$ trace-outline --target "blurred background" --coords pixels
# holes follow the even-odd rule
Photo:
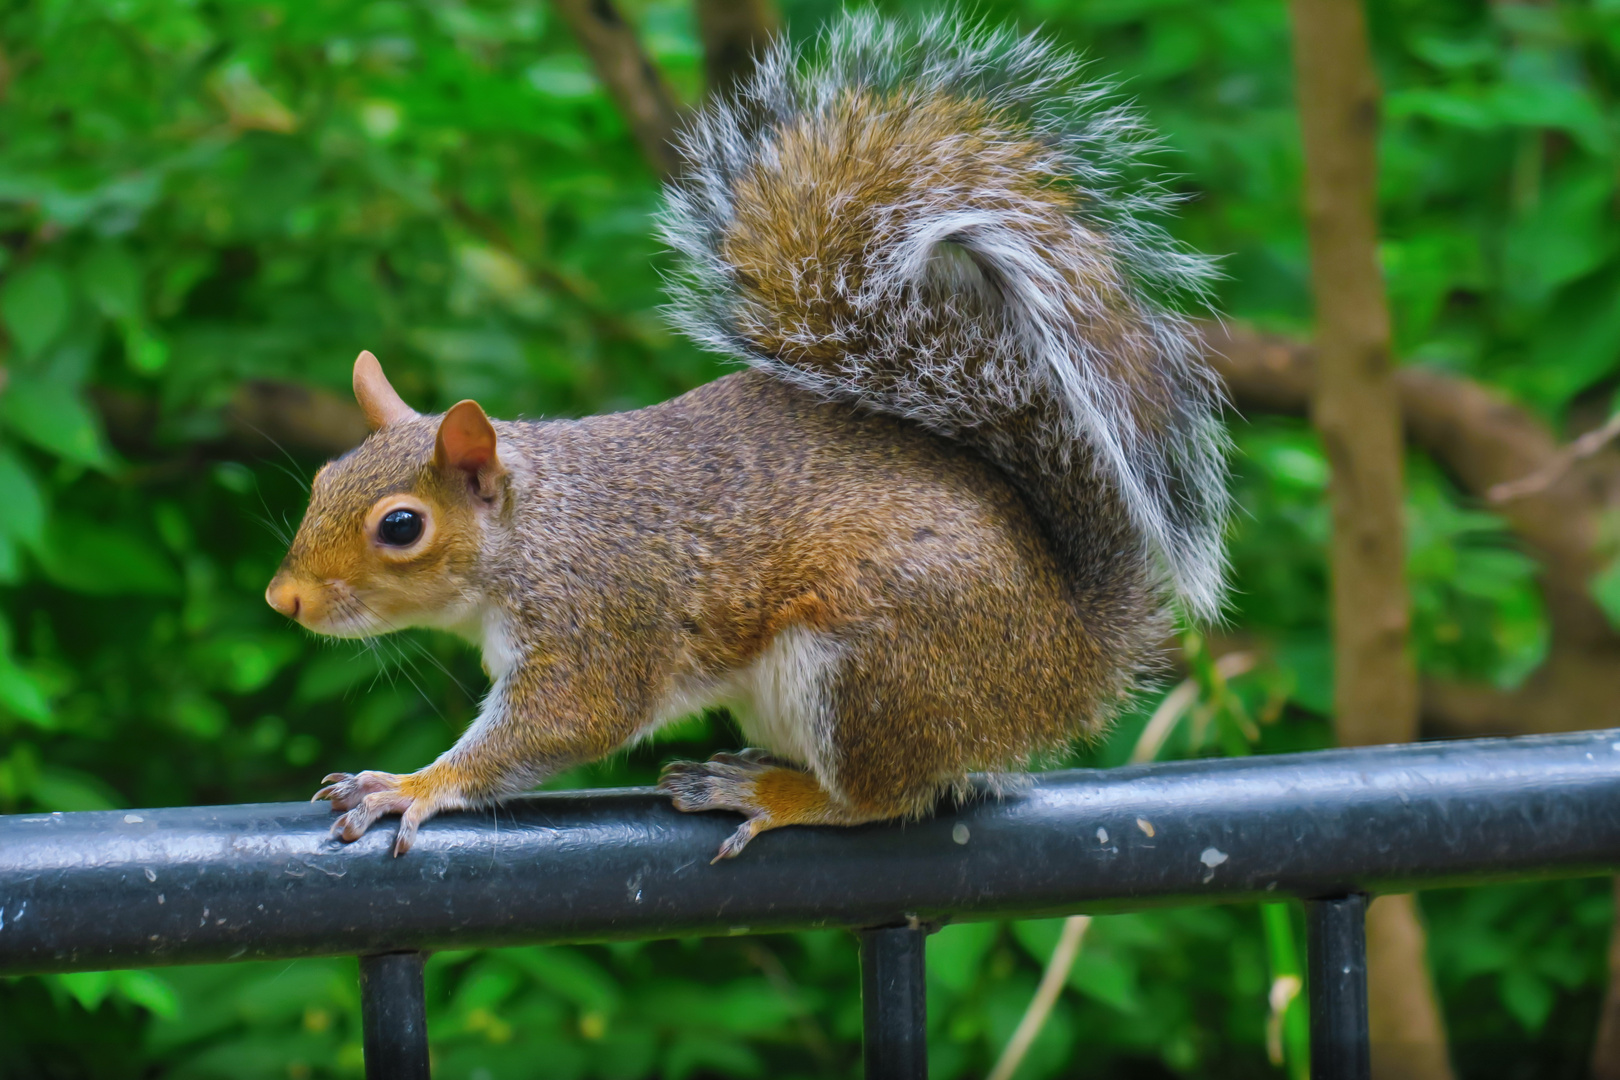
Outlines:
[[[375,350],[406,399],[425,410],[473,396],[500,417],[566,416],[652,404],[722,372],[659,320],[658,177],[565,18],[569,5],[515,0],[11,0],[0,14],[0,813],[303,799],[330,770],[417,768],[449,744],[474,712],[485,681],[465,646],[425,632],[363,644],[314,640],[272,613],[261,599],[314,468],[364,434],[344,394],[354,353]],[[1390,298],[1408,427],[1407,560],[1426,737],[1615,724],[1620,590],[1610,450],[1575,459],[1560,443],[1603,427],[1620,381],[1620,2],[1374,0],[1368,10],[1384,99],[1380,142],[1381,259]],[[1327,465],[1298,389],[1312,313],[1287,7],[1277,0],[986,0],[978,9],[1086,51],[1097,75],[1118,78],[1165,136],[1187,205],[1174,231],[1221,258],[1235,443],[1234,611],[1217,634],[1182,638],[1180,669],[1075,764],[1319,748],[1332,744],[1333,660],[1326,615]],[[831,933],[438,954],[427,969],[436,1076],[457,1080],[545,1077],[844,1077],[858,1074],[859,1007],[854,940]],[[1298,915],[1282,905],[1099,916],[1019,1077],[1303,1077]],[[308,1078],[361,1074],[358,992],[352,959],[0,979],[0,1076]],[[1612,882],[1585,879],[1422,894],[1428,954],[1456,1077],[1620,1076],[1593,1046],[1607,988]],[[1028,1004],[1060,922],[950,926],[928,942],[933,1076],[984,1076]],[[717,74],[690,2],[625,0],[623,11],[677,103],[695,103]],[[653,743],[553,780],[552,788],[650,782],[662,761],[740,744],[729,719],[719,714],[679,723]],[[804,38],[837,12],[827,0],[783,0],[780,24]],[[1552,481],[1512,498],[1490,488],[1544,467]]]

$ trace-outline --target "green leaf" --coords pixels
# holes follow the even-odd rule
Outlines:
[[[0,315],[23,357],[31,358],[41,353],[66,326],[72,300],[69,279],[53,261],[40,260],[9,276],[0,288]]]
[[[1477,93],[1428,88],[1418,88],[1391,92],[1385,99],[1384,113],[1392,119],[1403,119],[1409,117],[1421,117],[1439,124],[1475,131],[1486,131],[1498,126],[1499,117],[1491,102],[1480,97]]]
[[[101,313],[114,321],[140,321],[144,315],[141,267],[122,245],[104,244],[95,248],[79,265],[79,281],[86,294]]]
[[[54,976],[54,981],[61,987],[88,1012],[95,1012],[113,989],[114,972],[106,971],[61,974]]]
[[[0,652],[0,713],[8,713],[40,728],[50,728],[54,726],[54,718],[46,693],[37,680],[4,654]]]
[[[487,957],[471,967],[464,977],[453,1001],[455,1012],[465,1014],[480,1010],[495,1013],[523,982],[520,974],[512,970],[498,958]]]
[[[191,691],[184,691],[169,701],[167,711],[174,726],[180,730],[203,740],[216,740],[223,734],[229,725],[229,713],[221,703],[203,694]]]
[[[1073,1013],[1068,1002],[1059,998],[1027,1053],[1023,1064],[1015,1075],[1016,1080],[1038,1080],[1060,1074],[1068,1063],[1075,1036]],[[1015,977],[996,982],[987,989],[985,1007],[991,1054],[998,1054],[1007,1043],[1033,996],[1036,984],[1033,978]]]
[[[1333,656],[1331,644],[1323,633],[1288,637],[1279,645],[1277,657],[1278,666],[1291,676],[1293,684],[1291,698],[1300,705],[1322,716],[1332,716],[1334,707]]]
[[[20,547],[14,539],[4,533],[0,533],[0,584],[14,584],[22,578],[22,559]]]
[[[1257,460],[1273,478],[1305,490],[1318,492],[1326,490],[1330,479],[1329,467],[1325,457],[1316,446],[1304,443],[1296,443],[1274,440],[1262,444],[1262,451]]]
[[[1058,942],[1064,923],[1064,919],[1042,919],[1038,920],[1022,920],[1009,924],[1013,937],[1036,963],[1044,965]]]
[[[1486,36],[1459,38],[1432,33],[1415,35],[1410,44],[1413,53],[1437,67],[1448,69],[1462,69],[1484,64],[1496,58],[1499,50],[1497,44]]]
[[[1082,948],[1069,977],[1069,984],[1088,997],[1127,1014],[1137,1014],[1143,1009],[1136,968],[1126,958],[1110,950],[1095,945],[1090,948]]]
[[[312,1004],[336,1004],[346,1000],[353,974],[352,960],[347,967],[339,963],[301,961],[296,964],[259,968],[254,978],[241,987],[236,1004],[243,1017],[262,1029],[279,1023],[302,1017]]]
[[[1612,627],[1620,632],[1620,559],[1617,559],[1592,578],[1589,587],[1591,595],[1603,611]]]
[[[104,442],[99,423],[75,387],[40,373],[14,372],[9,385],[0,394],[0,419],[7,428],[41,448],[77,464],[104,470],[110,467],[111,459]]]
[[[45,518],[44,502],[38,486],[15,454],[0,445],[0,507],[5,509],[0,515],[0,533],[29,544],[37,542],[42,536]]]
[[[1575,137],[1586,149],[1596,155],[1606,155],[1610,142],[1607,123],[1593,95],[1577,84],[1548,78],[1533,78],[1501,83],[1494,87],[1488,98],[1490,107],[1504,122],[1523,127],[1560,129]]]
[[[1504,252],[1506,281],[1511,292],[1528,303],[1539,304],[1560,287],[1580,279],[1606,263],[1614,253],[1620,238],[1611,224],[1615,182],[1608,168],[1584,168],[1548,187],[1533,211],[1513,221],[1507,232]],[[1612,287],[1605,291],[1610,299],[1613,295]],[[1547,327],[1556,331],[1556,322]]]
[[[31,795],[44,809],[55,811],[95,811],[116,809],[125,804],[117,792],[98,778],[82,771],[54,765],[46,764],[41,766],[32,786]]]
[[[50,580],[65,588],[93,595],[178,596],[181,591],[181,577],[170,559],[161,550],[126,527],[110,526],[75,515],[59,514],[52,518],[37,554]]]
[[[582,57],[566,55],[550,57],[532,64],[524,73],[525,79],[532,88],[544,97],[559,100],[572,101],[594,97],[601,91],[601,85]]]
[[[583,1009],[611,1015],[619,1008],[620,991],[611,974],[579,950],[564,945],[513,950],[506,954],[507,960],[521,968],[542,985]]]
[[[1000,935],[1000,924],[993,922],[951,923],[928,938],[926,944],[927,961],[926,968],[928,976],[956,993],[966,992],[976,980],[984,957]]]
[[[162,371],[169,363],[170,351],[166,342],[149,331],[144,325],[137,323],[127,323],[123,329],[126,360],[131,369],[142,375],[154,375]]]
[[[595,1049],[596,1073],[606,1080],[637,1080],[655,1075],[659,1044],[657,1033],[651,1028],[616,1021],[610,1025]]]
[[[126,999],[159,1017],[170,1019],[177,1017],[180,1007],[176,992],[168,982],[151,972],[143,970],[125,970],[114,973],[114,985],[117,992]]]
[[[383,670],[383,661],[378,649],[340,645],[336,650],[321,653],[304,667],[292,699],[295,704],[307,704],[336,698],[376,680]]]
[[[729,981],[719,999],[718,1015],[724,1028],[740,1035],[757,1035],[781,1030],[796,1012],[796,1004],[781,991],[762,979],[740,978]]]
[[[1489,600],[1500,600],[1510,598],[1533,577],[1537,569],[1535,561],[1520,552],[1504,549],[1469,547],[1460,551],[1453,583],[1461,593]]]
[[[259,635],[227,635],[213,636],[199,643],[193,651],[192,659],[201,670],[213,672],[217,684],[234,694],[252,694],[268,684],[283,667],[298,655],[302,647],[298,637],[283,630]]]
[[[704,1035],[687,1034],[678,1037],[664,1056],[662,1075],[671,1080],[680,1080],[706,1069],[712,1070],[722,1076],[751,1077],[764,1075],[763,1063],[758,1056],[746,1043]]]
[[[1539,1032],[1545,1024],[1552,1010],[1555,996],[1552,984],[1526,967],[1514,967],[1504,973],[1499,982],[1499,992],[1503,1004],[1524,1029],[1532,1034]]]

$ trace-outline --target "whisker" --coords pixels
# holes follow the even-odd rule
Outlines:
[[[264,516],[257,518],[284,546],[291,546],[292,529],[288,526],[283,515],[282,525],[278,526],[273,517],[274,513],[264,496],[262,487],[254,476],[254,491],[264,512]]]
[[[476,702],[478,698],[427,646],[424,642],[412,637],[407,636],[400,639],[413,648],[421,658],[425,659],[436,668],[471,702]]]
[[[277,469],[289,477],[306,493],[310,491],[310,482],[300,473],[274,460],[259,458],[261,463]]]
[[[425,659],[436,668],[471,702],[476,702],[478,698],[450,669],[419,640],[403,633],[399,638],[392,639],[392,643],[400,652],[402,660],[404,659],[404,646],[400,644],[409,645],[421,658]],[[368,605],[364,600],[356,596],[354,600],[376,623],[384,627],[390,633],[400,632],[398,628]]]
[[[377,661],[377,669],[366,691],[368,693],[375,689],[379,680],[387,678],[391,686],[397,685],[394,672],[390,667],[380,639],[368,636],[358,639],[373,656]]]
[[[253,518],[284,546],[290,546],[291,537],[283,527],[270,518],[263,515],[253,514]]]
[[[361,639],[382,659],[391,655],[384,651],[385,647],[393,650],[398,662],[398,666],[390,666],[385,659],[379,666],[378,678],[385,674],[402,676],[417,692],[433,712],[443,721],[448,722],[448,718],[418,680],[409,659],[396,641],[377,635],[369,635]],[[345,603],[350,603],[367,614],[375,625],[381,625],[389,634],[396,630],[389,621],[381,616],[362,599],[351,593],[343,598]]]
[[[400,668],[400,673],[418,693],[429,707],[442,722],[448,723],[448,718],[431,697],[427,693],[411,672]]]
[[[291,470],[277,462],[260,459],[281,469],[289,475],[306,492],[310,490],[310,482],[297,471],[299,464],[296,458],[277,440],[267,432],[253,424],[244,422],[244,426],[257,433],[283,454],[292,465]]]

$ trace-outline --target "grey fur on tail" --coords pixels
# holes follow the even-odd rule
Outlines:
[[[944,435],[968,438],[1032,486],[1050,516],[1084,517],[1095,500],[1080,490],[1100,479],[1113,492],[1142,548],[1117,557],[1150,561],[1195,617],[1217,617],[1225,591],[1226,437],[1217,416],[1223,399],[1192,324],[1171,306],[1205,301],[1213,264],[1174,241],[1155,220],[1178,201],[1143,164],[1158,144],[1110,84],[1083,79],[1079,59],[1042,41],[943,16],[912,25],[860,12],[844,17],[807,55],[784,43],[772,49],[735,100],[711,103],[692,120],[680,140],[688,172],[668,189],[661,232],[682,258],[671,291],[673,321],[695,340],[816,392],[914,420]],[[789,214],[780,253],[765,243],[768,289],[727,255],[739,229],[739,193],[745,184],[774,198],[812,200],[826,238],[806,241]],[[846,116],[865,108],[900,132],[882,156],[860,166],[893,176],[882,190],[854,179],[841,184],[795,171],[789,138],[845,139],[865,146],[876,138]],[[941,103],[978,103],[971,133],[919,142],[922,121],[906,128],[904,110],[955,108]],[[963,161],[964,147],[1003,147],[1022,138],[1026,153]],[[1114,543],[1080,535],[1070,546],[1093,560]],[[1083,533],[1087,521],[1057,520],[1055,533]],[[788,258],[808,242],[810,257]]]

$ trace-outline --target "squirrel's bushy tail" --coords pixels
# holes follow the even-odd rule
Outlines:
[[[692,121],[681,142],[689,171],[669,189],[662,229],[683,260],[673,288],[673,317],[695,339],[815,392],[914,420],[936,432],[969,442],[1012,474],[1043,517],[1080,589],[1120,619],[1155,608],[1166,578],[1195,616],[1215,616],[1223,593],[1222,533],[1227,509],[1219,387],[1202,363],[1195,331],[1166,305],[1203,295],[1211,265],[1173,241],[1152,219],[1175,199],[1143,174],[1142,155],[1153,147],[1135,112],[1114,102],[1111,86],[1083,81],[1078,60],[1038,40],[971,26],[952,16],[909,26],[858,13],[847,17],[806,56],[785,45],[773,49],[735,99],[711,104]]]

